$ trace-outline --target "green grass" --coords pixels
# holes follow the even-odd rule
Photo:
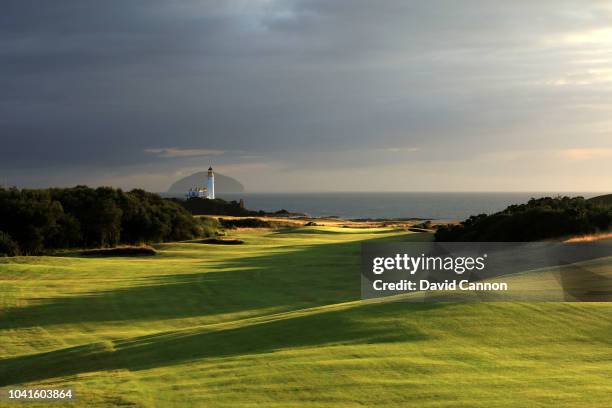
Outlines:
[[[362,240],[393,241],[417,239],[421,236],[385,229],[374,230],[312,227],[280,232],[258,231],[232,234],[245,241],[245,245],[223,246],[184,243],[160,245],[158,257],[134,258],[28,257],[0,260],[0,384],[75,388],[79,406],[209,406],[244,407],[457,406],[466,407],[541,406],[600,407],[612,405],[612,303],[450,303],[360,302],[359,247]],[[523,283],[531,279],[547,280],[540,273],[513,278]]]

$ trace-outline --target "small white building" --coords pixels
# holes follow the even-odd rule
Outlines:
[[[202,188],[194,187],[195,188],[190,188],[186,195],[187,198],[208,198],[206,188]]]
[[[186,195],[187,198],[198,198],[215,199],[214,178],[214,173],[212,167],[209,167],[207,177],[207,182],[206,187],[196,187],[190,188]]]

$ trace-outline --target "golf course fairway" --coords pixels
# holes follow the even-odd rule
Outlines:
[[[469,407],[612,407],[612,303],[522,302],[458,303],[360,302],[360,244],[366,240],[407,241],[420,235],[388,228],[370,229],[319,227],[303,227],[286,230],[247,230],[230,233],[232,237],[246,241],[241,245],[209,245],[198,243],[174,243],[157,245],[158,255],[150,257],[21,257],[0,259],[0,385],[45,388],[72,388],[76,396],[73,405],[87,407],[125,406],[162,407],[364,407],[431,407],[446,406]],[[1,400],[0,406],[17,406]],[[519,279],[530,280],[529,273]]]

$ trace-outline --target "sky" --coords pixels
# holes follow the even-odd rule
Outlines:
[[[497,1],[277,0],[62,0],[3,0],[0,20],[0,184],[28,187],[100,185],[163,191],[177,179],[213,165],[216,171],[240,180],[250,192],[317,191],[612,191],[612,3],[580,0]]]

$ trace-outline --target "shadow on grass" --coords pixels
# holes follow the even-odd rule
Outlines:
[[[359,299],[360,293],[360,241],[346,243],[299,246],[295,251],[275,253],[224,262],[216,271],[165,276],[144,285],[89,294],[45,300],[40,304],[9,310],[0,317],[1,328],[12,328],[106,321],[141,321],[211,315],[273,307],[282,310],[292,310]],[[196,360],[265,353],[296,347],[312,347],[337,344],[359,344],[424,340],[425,336],[415,327],[401,319],[380,319],[380,316],[416,312],[445,306],[441,304],[403,304],[365,304],[349,309],[327,311],[221,330],[204,329],[163,333],[111,342],[95,343],[43,353],[0,360],[0,385],[17,384],[91,372],[121,369],[138,370],[183,363]],[[388,237],[375,241],[402,241],[406,237]]]
[[[378,319],[381,315],[388,316],[409,311],[417,312],[444,306],[440,304],[391,304],[362,305],[349,309],[328,311],[216,331],[179,331],[113,342],[91,344],[49,352],[0,360],[0,386],[36,381],[90,372],[123,369],[140,370],[182,363],[201,359],[265,353],[296,347],[310,347],[339,344],[361,344],[416,341],[425,340],[426,336],[415,327],[407,322],[399,326],[396,319]]]
[[[92,322],[145,321],[202,316],[211,316],[259,309],[274,308],[278,312],[360,299],[360,245],[362,241],[355,242],[299,246],[294,251],[269,254],[232,260],[219,265],[217,271],[208,269],[207,271],[163,276],[146,280],[140,285],[134,280],[135,285],[130,287],[41,300],[37,304],[5,310],[0,316],[0,329],[6,329]],[[395,236],[369,240],[378,242],[403,240],[407,238]],[[129,269],[125,274],[129,279]]]
[[[361,229],[351,228],[347,228],[346,230],[342,230],[342,227],[335,227],[340,229],[338,230],[327,229],[316,227],[303,227],[294,227],[284,228],[276,231],[272,234],[279,236],[291,234],[308,235],[331,235],[354,234],[356,235],[361,234],[366,234],[370,235],[375,234],[387,234],[391,231],[388,230],[372,231],[365,228]]]

